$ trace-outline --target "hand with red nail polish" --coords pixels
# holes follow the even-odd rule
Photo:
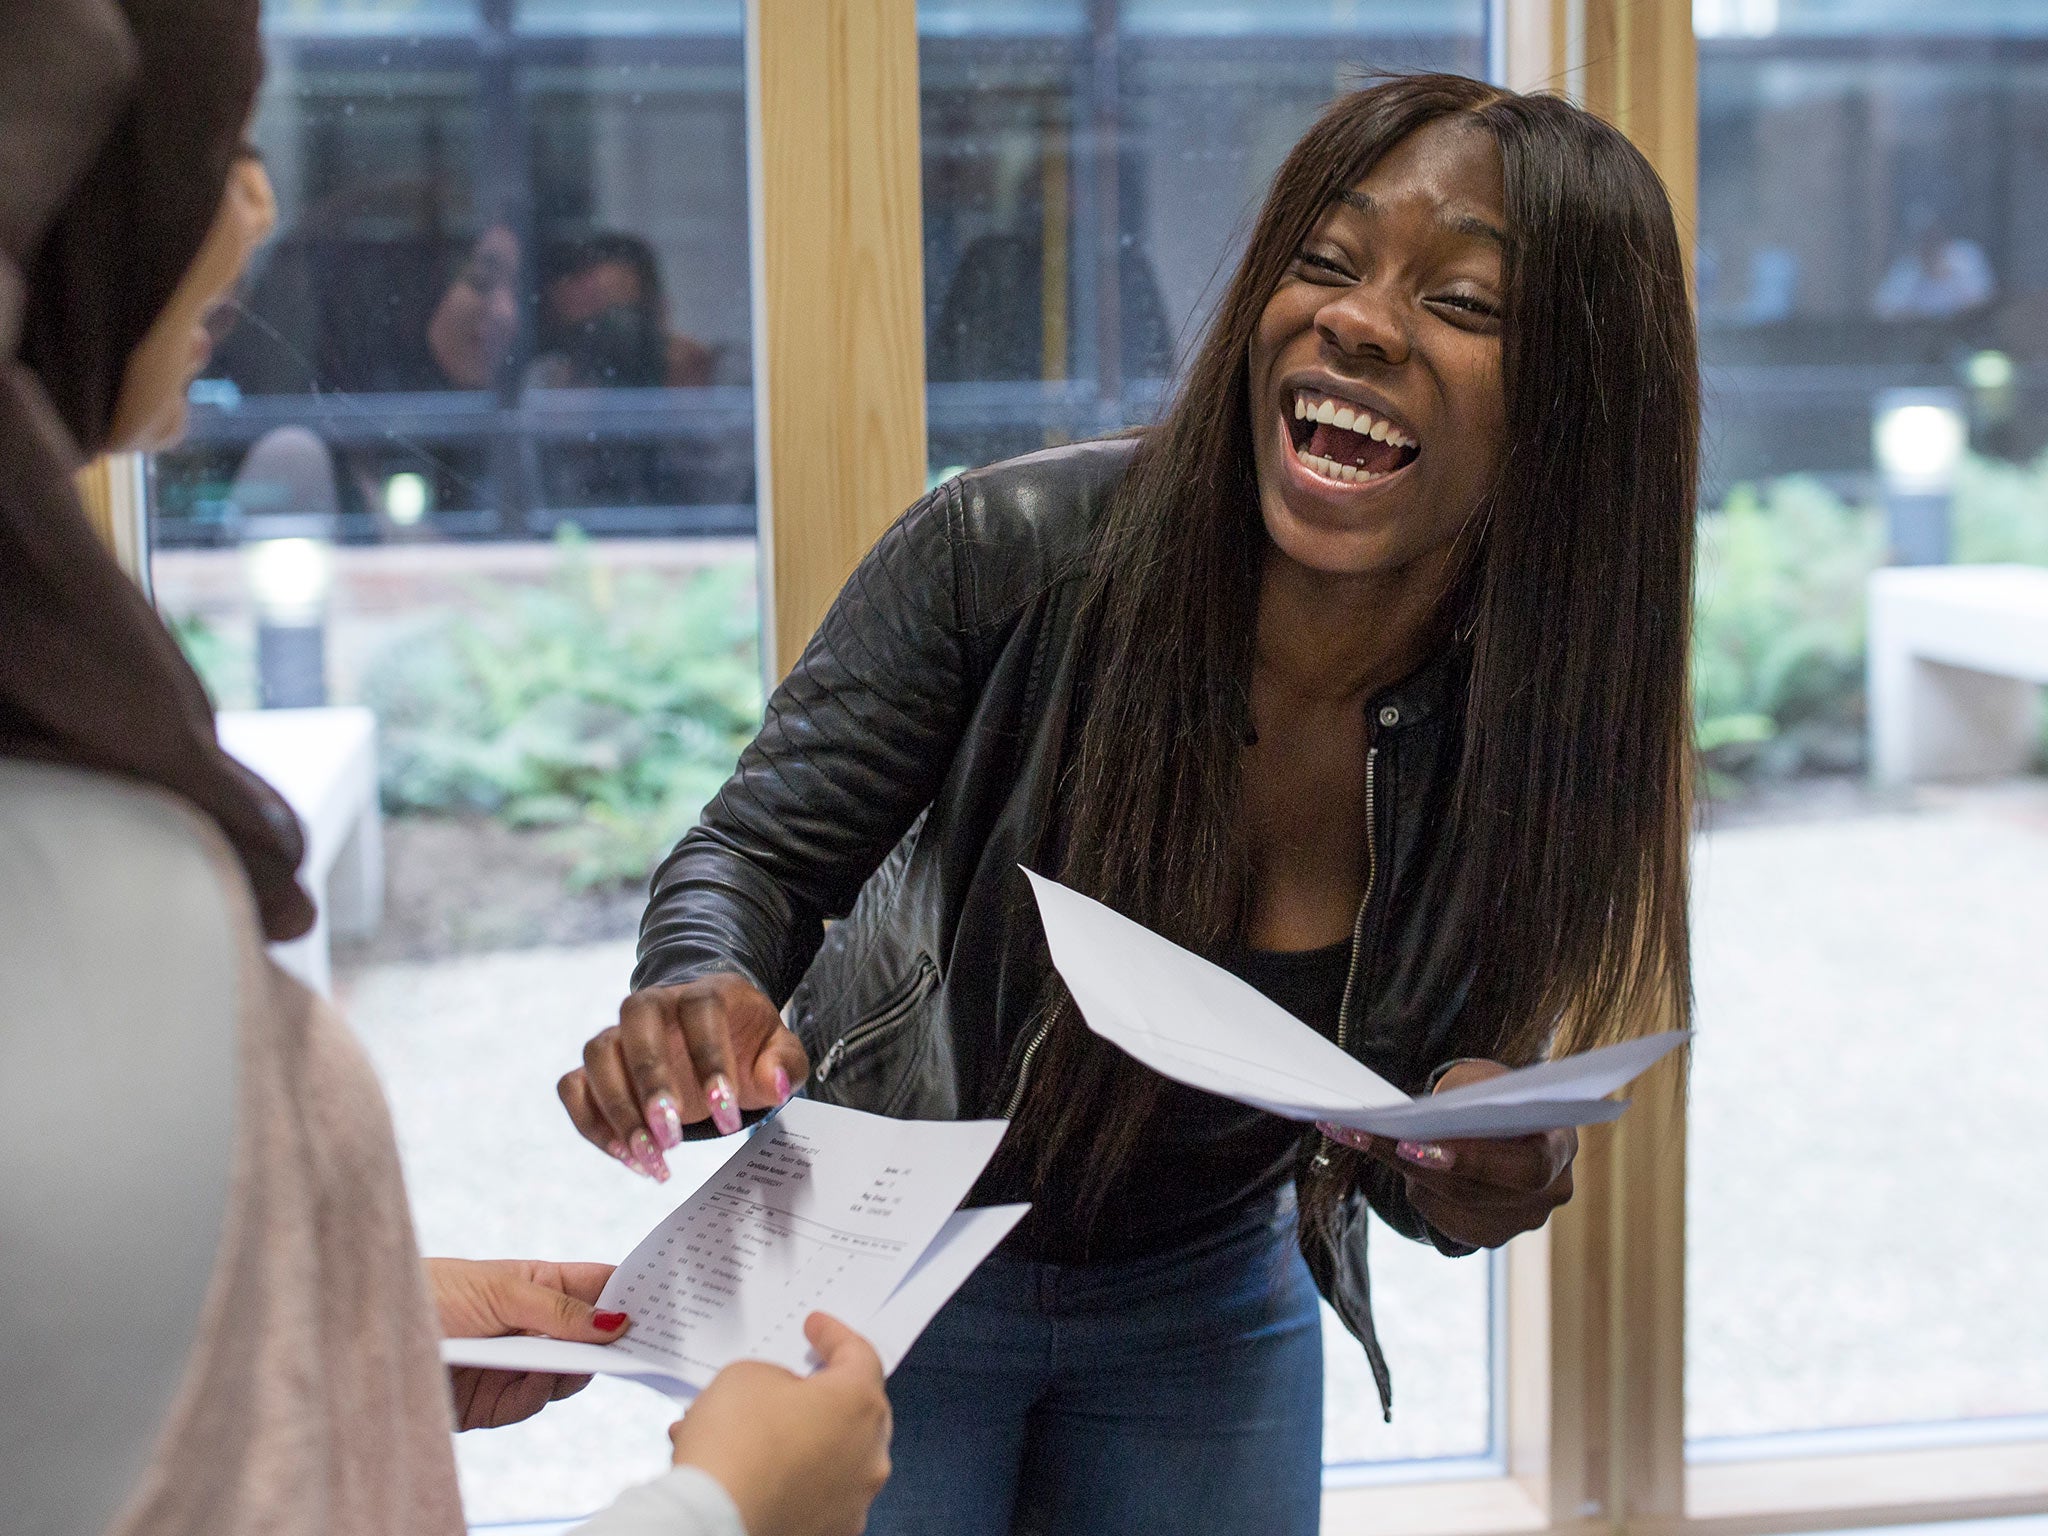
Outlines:
[[[1520,1233],[1539,1227],[1572,1196],[1572,1164],[1577,1148],[1576,1131],[1566,1130],[1500,1139],[1448,1139],[1426,1142],[1375,1137],[1329,1125],[1318,1126],[1326,1136],[1400,1172],[1411,1204],[1432,1228],[1446,1237],[1478,1247],[1498,1247]],[[1467,1060],[1450,1067],[1435,1086],[1438,1092],[1500,1075],[1509,1069],[1495,1061]]]
[[[581,1135],[617,1158],[650,1177],[666,1179],[665,1153],[691,1134],[729,1135],[740,1129],[746,1112],[779,1108],[809,1073],[809,1057],[770,999],[745,979],[728,973],[675,986],[645,988],[622,1003],[618,1023],[594,1036],[584,1048],[583,1064],[559,1080],[558,1094]]]
[[[444,1337],[492,1337],[525,1334],[582,1342],[608,1343],[624,1335],[629,1320],[623,1312],[595,1310],[594,1305],[614,1267],[601,1264],[563,1264],[535,1261],[481,1261],[435,1258],[424,1262]],[[450,1372],[458,1429],[497,1427],[527,1419],[549,1403],[580,1391],[589,1377],[455,1367]]]

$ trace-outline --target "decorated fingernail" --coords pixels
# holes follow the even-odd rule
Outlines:
[[[635,1129],[629,1139],[629,1145],[639,1170],[659,1183],[666,1183],[670,1176],[660,1151],[656,1147],[652,1139],[644,1129]]]
[[[707,1082],[705,1094],[714,1126],[721,1135],[733,1134],[741,1128],[741,1119],[734,1091],[729,1081],[722,1075],[713,1075]]]
[[[787,1102],[792,1094],[792,1084],[788,1072],[782,1066],[777,1066],[774,1072],[773,1085],[778,1106]]]
[[[652,1098],[647,1105],[647,1119],[655,1143],[664,1151],[678,1146],[682,1140],[682,1124],[678,1106],[672,1095],[663,1091]]]
[[[1364,1150],[1370,1147],[1371,1139],[1370,1134],[1326,1122],[1317,1122],[1317,1129],[1327,1138],[1355,1150]]]
[[[592,1325],[601,1332],[613,1332],[624,1326],[629,1317],[622,1311],[595,1311],[592,1316]]]
[[[1419,1165],[1442,1169],[1449,1169],[1455,1163],[1455,1155],[1451,1149],[1435,1143],[1410,1141],[1405,1140],[1397,1143],[1396,1152],[1398,1156]]]

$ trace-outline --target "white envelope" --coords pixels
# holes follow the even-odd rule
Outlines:
[[[1378,1135],[1409,1139],[1498,1138],[1613,1120],[1627,1103],[1607,1098],[1687,1038],[1688,1031],[1672,1031],[1558,1059],[1421,1099],[1411,1098],[1236,976],[1084,895],[1026,869],[1055,963],[1089,1027],[1165,1077],[1298,1122],[1325,1121]]]

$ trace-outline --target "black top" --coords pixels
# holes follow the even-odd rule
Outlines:
[[[1030,1199],[1034,1206],[1004,1248],[1023,1260],[1060,1263],[1124,1261],[1156,1254],[1228,1225],[1258,1202],[1268,1200],[1291,1177],[1304,1126],[1174,1082],[1166,1083],[1154,1123],[1106,1195],[1099,1218],[1085,1231],[1076,1217],[1080,1192],[1071,1181],[1079,1170],[1056,1173],[1052,1181],[1033,1189],[1007,1188],[986,1190],[986,1203]],[[1223,962],[1225,967],[1319,1033],[1335,1039],[1352,946],[1344,941],[1318,950],[1289,952],[1248,950]],[[1149,1070],[1131,1061],[1130,1071]]]

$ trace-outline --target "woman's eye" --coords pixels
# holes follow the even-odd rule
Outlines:
[[[1491,302],[1468,295],[1450,294],[1437,296],[1432,302],[1473,316],[1494,320],[1501,318],[1501,309]]]
[[[1296,253],[1295,260],[1296,265],[1305,269],[1316,280],[1348,283],[1353,281],[1351,274],[1340,264],[1332,258],[1304,249]]]

